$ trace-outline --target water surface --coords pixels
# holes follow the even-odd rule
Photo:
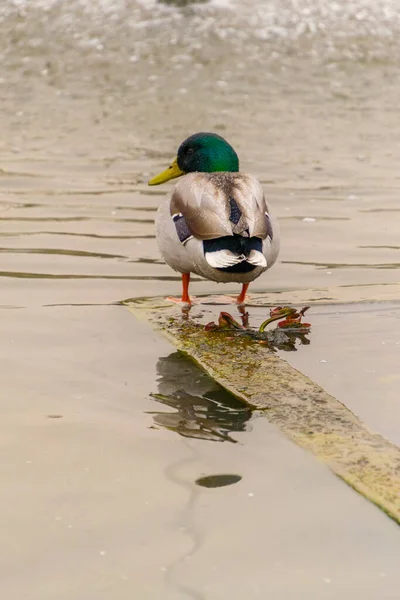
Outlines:
[[[255,292],[273,292],[273,301],[320,298],[378,300],[399,298],[398,198],[399,108],[400,7],[397,1],[348,0],[222,0],[207,2],[139,0],[3,0],[0,6],[0,261],[3,446],[1,456],[5,552],[0,558],[2,590],[7,598],[38,600],[131,598],[138,593],[147,598],[224,600],[228,597],[320,600],[353,597],[356,591],[366,600],[397,600],[399,540],[396,526],[267,424],[235,405],[190,368],[177,369],[172,349],[115,304],[126,297],[178,294],[180,278],[161,262],[154,238],[153,215],[169,186],[149,190],[147,179],[168,165],[182,139],[197,130],[215,131],[227,137],[239,153],[242,168],[259,177],[281,223],[282,249],[279,264],[252,286]],[[380,310],[319,308],[309,313],[313,324],[311,345],[290,354],[290,360],[348,403],[371,427],[398,441],[397,308],[387,305]],[[198,478],[226,474],[243,477],[233,485],[211,489],[196,487]],[[194,294],[236,292],[236,288],[194,280]]]

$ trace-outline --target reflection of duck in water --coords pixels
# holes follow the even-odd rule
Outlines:
[[[173,408],[178,412],[160,412],[152,413],[154,422],[183,436],[214,441],[228,441],[237,443],[228,433],[238,431],[244,431],[253,411],[214,383],[208,376],[204,377],[203,372],[177,352],[168,357],[159,359],[157,366],[157,371],[161,376],[158,382],[160,393],[152,394],[152,398],[165,405]],[[182,389],[182,385],[186,386],[187,382],[192,393]],[[201,387],[196,396],[196,385]],[[179,381],[179,371],[183,375]]]
[[[173,393],[179,389],[183,389],[190,394],[202,396],[213,390],[218,389],[218,386],[210,376],[182,353],[177,351],[165,357],[160,357],[157,362],[156,366],[157,380],[157,391],[161,394],[168,395]]]
[[[279,250],[279,234],[276,221],[271,215],[260,183],[251,175],[239,172],[239,161],[235,150],[221,137],[212,133],[197,133],[186,139],[179,148],[177,157],[168,169],[149,181],[149,185],[157,185],[180,176],[185,175],[175,186],[170,197],[162,203],[157,213],[156,226],[157,241],[165,262],[176,271],[182,273],[182,298],[170,300],[191,304],[188,290],[191,272],[210,280],[220,282],[236,282],[242,284],[242,290],[237,299],[238,304],[244,304],[249,283],[257,278],[275,263]]]

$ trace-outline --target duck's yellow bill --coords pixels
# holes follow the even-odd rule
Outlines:
[[[164,171],[150,180],[148,181],[148,185],[152,186],[153,185],[158,185],[170,180],[176,178],[185,174],[179,167],[177,161],[177,157],[172,163],[169,168]]]

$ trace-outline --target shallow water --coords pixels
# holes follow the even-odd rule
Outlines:
[[[164,280],[167,294],[177,288],[166,283],[173,274],[160,263],[153,237],[154,212],[169,186],[149,190],[146,179],[168,164],[182,138],[197,130],[214,130],[226,136],[238,150],[243,168],[259,176],[281,223],[283,241],[280,264],[252,287],[257,290],[315,288],[373,284],[372,298],[385,298],[388,284],[399,284],[399,248],[396,218],[398,212],[399,88],[398,58],[400,7],[388,0],[378,6],[365,0],[339,3],[275,1],[189,3],[182,9],[170,3],[131,1],[127,3],[76,0],[67,3],[11,1],[2,4],[0,27],[2,139],[0,143],[0,233],[2,252],[2,275],[13,288],[15,279],[34,273],[42,279],[57,275],[60,279],[50,295],[57,296],[66,279],[85,275],[118,277],[110,295],[106,285],[105,301],[159,291],[157,280]],[[67,281],[71,301],[84,300],[86,285],[72,288]],[[211,291],[209,283],[194,286],[197,292]],[[99,258],[111,254],[115,258],[100,262]],[[140,284],[123,277],[140,277]]]
[[[299,336],[281,348],[272,346],[272,350],[341,401],[365,423],[368,428],[400,446],[400,406],[398,400],[400,392],[400,377],[398,370],[400,355],[400,303],[354,303],[349,305],[315,305],[310,307],[303,320],[312,326],[306,336]],[[216,320],[221,310],[229,312],[240,324],[240,314],[235,306],[198,305],[191,309],[189,317],[204,324]],[[248,327],[255,331],[269,316],[269,306],[248,306]],[[274,322],[267,326],[266,331],[273,331],[278,324]]]
[[[180,388],[200,397],[215,392],[215,384],[183,359],[180,370],[162,367],[177,359],[175,350],[121,306],[64,306],[2,311],[0,361],[2,370],[0,474],[4,492],[0,498],[4,552],[0,552],[1,592],[12,600],[127,599],[139,595],[151,599],[205,598],[209,600],[225,600],[228,595],[255,598],[270,596],[280,600],[352,598],[356,589],[368,600],[397,600],[400,579],[398,564],[400,545],[397,525],[317,462],[313,457],[287,440],[263,418],[253,417],[242,431],[230,432],[237,444],[182,437],[164,428],[155,430],[151,410],[168,410],[149,397],[150,391],[171,394]],[[234,474],[243,478],[233,485],[206,489],[195,484],[199,477]]]
[[[178,368],[173,351],[115,304],[128,297],[179,293],[179,277],[161,262],[154,239],[153,215],[169,186],[149,189],[145,182],[169,163],[182,139],[197,130],[213,130],[227,137],[238,150],[242,167],[260,177],[281,224],[282,248],[279,264],[252,286],[255,292],[270,292],[275,303],[316,298],[343,300],[392,300],[400,298],[398,216],[400,6],[396,1],[220,0],[212,2],[77,0],[4,0],[0,6],[0,270],[4,444],[2,456],[6,553],[0,562],[2,587],[8,598],[37,600],[60,598],[132,598],[132,591],[153,598],[197,598],[256,597],[328,599],[353,597],[354,589],[367,598],[398,598],[398,533],[392,523],[283,438],[264,421],[236,408],[208,382],[204,387],[191,367]],[[397,442],[399,427],[397,363],[398,308],[385,307],[313,308],[311,345],[284,356],[344,401],[373,428]],[[225,488],[204,490],[194,483],[200,476],[235,473],[244,479]],[[235,292],[235,286],[222,287],[193,278],[194,294]],[[164,403],[157,403],[149,394],[162,394]]]

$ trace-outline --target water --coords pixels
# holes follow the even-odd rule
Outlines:
[[[253,411],[218,385],[200,369],[177,351],[168,357],[161,357],[157,363],[158,383],[158,391],[152,394],[152,399],[173,410],[160,412],[151,411],[155,426],[162,427],[175,432],[184,437],[219,442],[238,442],[229,434],[251,429],[249,422]]]
[[[348,0],[217,0],[206,2],[139,0],[3,0],[0,5],[0,287],[3,395],[0,408],[5,429],[1,457],[5,548],[0,563],[2,587],[7,598],[26,599],[144,597],[171,600],[186,597],[221,600],[227,597],[346,598],[358,591],[365,599],[398,598],[398,532],[395,525],[280,435],[262,418],[255,419],[200,382],[171,366],[171,348],[132,318],[118,302],[126,297],[178,294],[180,278],[161,262],[154,239],[153,215],[168,187],[150,190],[145,182],[168,165],[182,139],[198,130],[211,130],[226,136],[238,151],[242,167],[259,177],[282,225],[282,250],[279,263],[252,286],[254,292],[268,292],[272,303],[305,303],[310,299],[393,300],[399,297],[398,203],[400,7],[397,1]],[[345,359],[332,313],[315,315],[310,345],[289,354],[291,359],[340,396],[344,391],[330,366],[371,368],[376,346],[364,343],[370,332],[395,345],[398,311],[388,307],[382,328],[364,318],[346,321],[353,351]],[[398,396],[396,372],[379,361],[379,377],[392,377],[383,383],[368,375],[376,390],[389,390],[379,422],[379,401],[359,393],[363,371],[354,383],[354,409],[392,439],[399,439],[392,408]],[[239,474],[238,484],[208,490],[194,484],[201,476]],[[234,286],[223,287],[194,278],[193,294],[237,292]],[[206,440],[181,435],[199,431],[207,419]],[[319,362],[330,335],[333,345],[326,363]],[[163,407],[148,394],[162,394]],[[222,435],[227,444],[209,441]]]
[[[151,295],[160,291],[157,281],[163,281],[165,293],[175,293],[177,283],[169,269],[160,263],[154,241],[153,214],[168,186],[152,191],[145,186],[148,177],[168,165],[182,139],[197,130],[214,130],[227,137],[238,150],[242,166],[259,177],[281,222],[283,240],[280,264],[252,287],[258,291],[285,289],[303,289],[336,288],[357,285],[356,298],[369,286],[368,299],[398,297],[398,235],[394,217],[398,211],[399,85],[398,64],[400,9],[396,2],[373,3],[361,0],[351,2],[267,1],[185,3],[80,1],[62,2],[2,2],[0,28],[1,83],[0,202],[3,277],[23,277],[30,272],[42,278],[83,276],[117,278],[114,287],[99,285],[95,295],[106,303],[139,294]],[[90,301],[89,287],[76,285],[62,291],[64,301]],[[62,287],[49,286],[44,294],[30,286],[31,300],[58,302]],[[208,283],[194,283],[195,293],[215,291]],[[7,296],[15,287],[7,283]],[[10,297],[6,304],[19,303]]]

